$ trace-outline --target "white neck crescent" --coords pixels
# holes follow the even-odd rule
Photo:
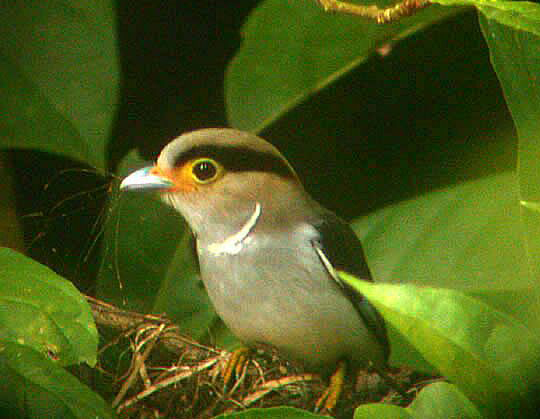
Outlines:
[[[248,236],[255,226],[261,214],[261,206],[259,202],[256,202],[254,211],[250,217],[240,230],[225,239],[225,240],[208,245],[207,250],[214,255],[222,255],[226,254],[233,255],[237,254],[241,251],[243,247],[248,241]]]

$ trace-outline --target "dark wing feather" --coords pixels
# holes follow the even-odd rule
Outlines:
[[[314,247],[320,251],[331,265],[334,270],[344,271],[362,280],[373,281],[360,241],[348,224],[329,211],[314,225],[320,236],[318,240],[313,243]],[[390,349],[384,320],[375,308],[367,299],[345,283],[327,266],[330,275],[337,281],[341,288],[353,304],[368,328],[382,345],[385,352],[385,359],[388,358]],[[323,264],[327,265],[323,259]]]

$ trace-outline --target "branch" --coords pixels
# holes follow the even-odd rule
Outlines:
[[[358,5],[337,0],[316,0],[323,8],[327,12],[332,12],[348,14],[359,16],[375,20],[378,24],[390,23],[398,20],[402,18],[413,14],[417,11],[430,5],[430,0],[403,0],[393,6],[381,9],[374,5]]]

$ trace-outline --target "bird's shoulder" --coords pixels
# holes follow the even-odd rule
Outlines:
[[[373,281],[360,241],[348,223],[329,211],[325,211],[311,223],[317,234],[312,241],[312,245],[332,279],[337,282],[344,293],[352,303],[368,328],[380,343],[385,352],[385,359],[389,356],[389,345],[385,323],[381,315],[368,300],[349,285],[340,279],[336,272],[337,270],[349,273],[362,280]]]
[[[333,213],[325,210],[318,217],[313,220],[311,224],[317,233],[312,244],[319,247],[331,263],[334,269],[347,272],[363,280],[372,281],[372,277],[364,254],[361,242],[352,229],[349,224]]]

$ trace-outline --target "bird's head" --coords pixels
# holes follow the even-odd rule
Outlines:
[[[258,203],[260,207],[262,224],[276,228],[283,226],[303,212],[310,199],[305,192],[293,168],[276,148],[258,136],[233,129],[215,128],[200,130],[181,135],[163,148],[154,166],[141,169],[131,174],[122,181],[120,188],[124,190],[157,190],[161,192],[164,201],[172,206],[185,218],[196,235],[202,237],[210,235],[215,238],[235,231],[251,216]]]

